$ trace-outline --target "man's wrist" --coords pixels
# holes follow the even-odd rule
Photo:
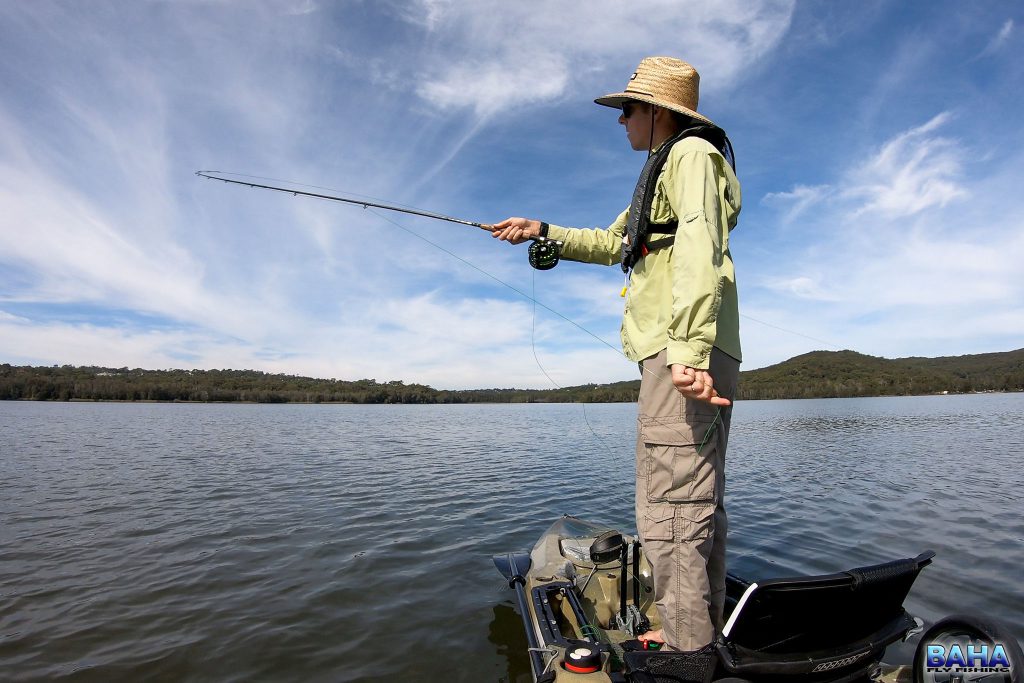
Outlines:
[[[547,238],[548,234],[549,224],[542,221],[540,224],[539,232],[539,236],[543,238]]]

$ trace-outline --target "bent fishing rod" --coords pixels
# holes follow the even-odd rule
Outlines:
[[[296,197],[300,195],[314,198],[335,201],[361,206],[365,209],[370,207],[424,217],[493,231],[493,225],[476,222],[427,211],[360,199],[313,192],[243,180],[221,177],[230,174],[220,171],[198,170],[195,175],[202,177],[223,182],[291,194]],[[529,238],[533,241],[528,249],[529,265],[539,270],[547,270],[554,267],[559,262],[561,242],[545,237],[538,236]]]

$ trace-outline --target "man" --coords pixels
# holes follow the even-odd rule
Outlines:
[[[563,242],[562,254],[566,259],[610,265],[620,262],[629,279],[621,334],[625,356],[641,364],[636,461],[636,523],[646,555],[652,566],[656,601],[662,628],[642,635],[641,639],[663,642],[678,650],[696,650],[711,642],[724,623],[726,519],[724,504],[724,463],[731,412],[741,358],[736,285],[728,239],[741,207],[740,186],[733,169],[732,148],[724,132],[697,111],[699,76],[692,66],[676,58],[654,57],[643,59],[624,91],[597,98],[596,103],[622,110],[619,118],[633,149],[650,153],[629,207],[605,230],[572,229],[523,218],[510,218],[494,225],[493,236],[517,244],[542,235]]]

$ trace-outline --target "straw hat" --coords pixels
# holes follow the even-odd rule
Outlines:
[[[647,57],[641,61],[623,92],[611,94],[595,99],[596,104],[621,109],[623,102],[630,101],[640,101],[666,108],[678,112],[715,126],[711,120],[696,112],[699,96],[699,74],[693,66],[681,60],[669,57]]]

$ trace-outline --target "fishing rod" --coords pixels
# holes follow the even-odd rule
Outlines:
[[[228,172],[199,170],[195,175],[206,178],[239,185],[326,200],[337,201],[367,208],[371,207],[475,227],[493,232],[493,225],[476,222],[418,209],[397,206],[381,202],[307,191],[237,179],[221,177],[225,175],[233,175],[266,180],[275,180]],[[528,259],[531,266],[538,270],[548,270],[555,267],[559,261],[563,242],[546,237],[536,236],[528,238],[532,241],[528,250]],[[420,235],[414,232],[408,231],[495,280],[537,304],[536,299]],[[545,308],[619,353],[623,353],[607,342],[572,320],[543,304],[539,304]],[[376,214],[381,218],[404,230],[408,230],[382,215]],[[791,331],[751,318],[755,321],[783,331]],[[836,347],[821,340],[794,332],[795,334]]]
[[[228,172],[200,170],[195,175],[209,179],[256,188],[321,199],[335,201],[361,206],[365,209],[371,207],[434,219],[478,228],[490,231],[494,231],[494,226],[427,211],[360,199],[313,192],[223,177]],[[541,236],[529,238],[533,241],[528,250],[528,257],[531,266],[539,270],[547,270],[553,268],[559,261],[562,242]]]
[[[446,221],[493,231],[493,225],[475,222],[431,212],[374,201],[313,192],[243,180],[221,177],[225,175],[244,175],[230,172],[198,170],[195,175],[209,179],[255,188],[266,189],[299,196],[335,201],[361,206],[365,209],[370,207]],[[622,351],[616,348],[579,324],[524,292],[439,245],[380,214],[375,215],[429,243],[532,301],[535,307],[539,305],[576,327],[619,354],[624,355]],[[531,243],[528,250],[529,262],[535,270],[549,270],[559,263],[562,241],[540,236],[530,237]],[[712,432],[719,416],[720,408],[704,437],[705,442]],[[534,350],[534,357],[541,369],[552,383],[559,387],[542,368]],[[275,180],[254,176],[242,176],[264,180]],[[641,366],[641,372],[651,372]],[[659,382],[667,379],[656,376]],[[597,435],[591,426],[591,432]]]

